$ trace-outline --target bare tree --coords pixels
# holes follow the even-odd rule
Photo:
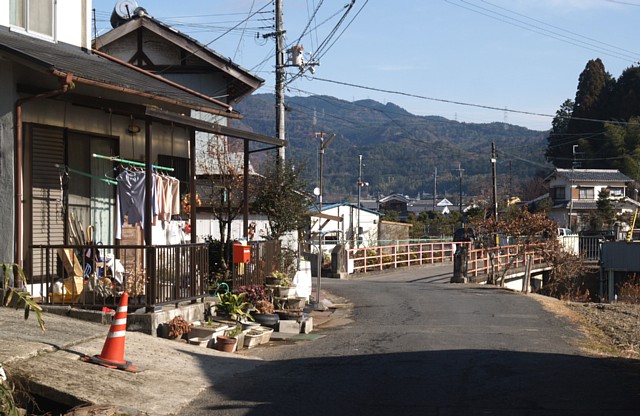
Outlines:
[[[221,242],[231,242],[231,224],[241,214],[244,203],[244,166],[242,153],[233,152],[230,148],[228,139],[209,140],[206,150],[205,155],[201,160],[199,168],[203,175],[200,183],[202,191],[205,195],[202,199],[204,207],[209,208],[218,222]]]

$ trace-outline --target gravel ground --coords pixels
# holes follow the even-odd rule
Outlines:
[[[587,348],[596,354],[640,359],[640,305],[624,304],[619,303],[613,304],[558,302],[567,308],[567,315],[580,323],[592,341]]]

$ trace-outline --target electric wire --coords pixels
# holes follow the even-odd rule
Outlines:
[[[244,24],[241,36],[239,38],[238,44],[235,51],[233,56],[233,60],[235,61],[241,45],[242,41],[242,39],[246,31],[248,20]],[[252,3],[250,7],[249,14],[250,15],[255,5],[255,0],[252,0]]]
[[[399,91],[367,86],[341,81],[327,79],[315,76],[311,77],[305,74],[305,78],[312,81],[319,81],[361,89],[389,94],[409,97],[424,100],[484,109],[517,114],[527,115],[550,118],[564,118],[583,121],[602,122],[619,125],[638,124],[633,122],[614,120],[607,120],[588,118],[574,117],[570,115],[562,116],[548,114],[529,111],[505,108],[446,99],[432,97]]]
[[[490,2],[486,0],[480,0],[484,3],[492,6],[499,9],[506,11],[515,15],[520,16],[535,22],[551,27],[578,37],[581,37],[600,44],[625,52],[632,54],[636,56],[640,55],[636,52],[621,48],[611,44],[571,31],[558,26],[553,25],[545,22],[525,15],[506,8]]]
[[[615,58],[627,61],[637,62],[639,59],[639,55],[630,55],[613,51],[609,49],[603,48],[584,41],[563,35],[553,31],[536,26],[518,19],[516,19],[469,2],[464,0],[458,0],[460,4],[450,0],[445,0],[445,2],[455,6],[502,22],[535,33],[558,40],[562,42],[566,43]]]
[[[307,33],[307,31],[315,19],[315,17],[323,3],[324,0],[320,0],[313,13],[309,20],[297,39],[293,42],[293,45],[298,45],[300,41]]]
[[[263,10],[271,4],[267,2],[263,7],[259,9],[255,12],[250,14],[244,19],[231,28],[226,31],[206,44],[203,45],[195,51],[188,54],[183,59],[183,60],[188,58],[198,52],[207,48],[207,47],[227,34],[232,30],[236,28],[255,15]],[[172,68],[176,67],[176,65],[170,65],[161,70],[156,73],[160,75],[163,73]]]

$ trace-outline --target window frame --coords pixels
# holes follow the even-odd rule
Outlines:
[[[583,200],[595,200],[595,188],[593,187],[579,186],[578,189],[578,199]],[[585,196],[583,196],[583,191],[585,194]]]
[[[46,40],[54,41],[56,37],[56,26],[57,4],[56,0],[42,0],[48,2],[51,8],[50,11],[50,20],[49,25],[50,33],[43,33],[34,29],[35,22],[30,15],[31,1],[36,2],[40,0],[9,0],[9,23],[12,30],[21,32],[28,35]],[[21,22],[17,21],[15,12],[18,8],[17,5],[21,5]]]
[[[555,201],[565,201],[567,200],[567,196],[566,187],[558,186],[551,188],[552,192],[552,200]],[[562,198],[559,198],[559,197],[561,193]]]
[[[608,187],[607,190],[609,191],[610,197],[616,198],[620,198],[625,196],[625,188],[620,186],[615,186],[611,187]]]

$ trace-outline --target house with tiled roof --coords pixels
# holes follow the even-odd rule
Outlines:
[[[589,228],[589,216],[597,210],[597,201],[601,190],[607,189],[614,206],[618,214],[633,212],[639,204],[632,198],[628,197],[627,192],[628,186],[633,180],[616,169],[563,169],[557,168],[545,178],[549,188],[549,195],[553,204],[548,216],[557,221],[560,226],[570,228],[575,231],[581,231]]]
[[[7,220],[0,223],[0,258],[24,265],[29,276],[36,277],[46,269],[57,273],[60,261],[55,254],[47,257],[35,247],[72,244],[88,225],[93,225],[91,239],[106,246],[116,244],[117,222],[115,168],[131,166],[145,174],[144,188],[148,196],[153,192],[153,172],[165,167],[171,176],[180,161],[188,172],[194,172],[197,162],[195,136],[201,132],[278,146],[286,145],[283,141],[230,127],[226,120],[240,118],[240,114],[233,110],[231,101],[249,93],[262,83],[260,79],[236,68],[228,62],[223,82],[216,83],[214,90],[202,92],[176,79],[172,80],[108,54],[90,49],[90,21],[92,2],[84,0],[45,0],[37,2],[43,13],[21,13],[26,9],[15,6],[19,0],[0,2],[0,84],[3,93],[0,99],[0,190],[5,197],[0,202],[0,214]],[[164,236],[161,221],[154,225],[152,198],[146,198],[137,231],[140,244],[158,244],[156,238]],[[194,189],[193,174],[185,178],[189,189]],[[195,202],[188,214],[195,218]],[[72,219],[82,228],[74,227]],[[190,238],[195,243],[195,231]]]

